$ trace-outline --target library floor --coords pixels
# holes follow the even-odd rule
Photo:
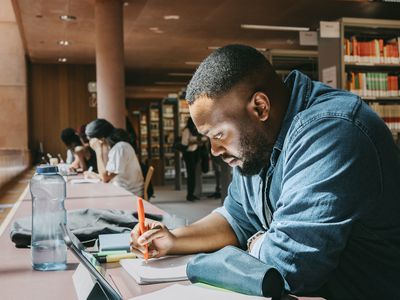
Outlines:
[[[20,196],[22,194],[34,173],[33,169],[27,171],[8,184],[2,188],[0,195],[0,226]]]
[[[155,197],[151,199],[151,203],[162,209],[172,215],[182,218],[186,218],[189,224],[207,215],[216,208],[221,205],[221,199],[211,199],[207,198],[207,195],[212,194],[215,190],[215,184],[212,179],[207,179],[203,181],[202,190],[202,198],[193,202],[186,201],[186,186],[182,186],[181,191],[176,191],[173,186],[155,186]]]
[[[155,186],[155,197],[151,198],[151,203],[157,206],[170,214],[179,218],[185,218],[189,224],[197,220],[210,213],[214,209],[221,205],[221,199],[208,199],[206,195],[213,193],[215,188],[215,184],[212,179],[205,179],[203,183],[203,190],[201,199],[194,202],[186,201],[186,186],[183,184],[181,191],[176,191],[173,185]],[[0,195],[0,226],[26,187],[34,172],[33,169],[28,171],[3,188]]]

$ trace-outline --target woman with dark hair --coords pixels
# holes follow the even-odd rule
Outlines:
[[[72,128],[65,128],[61,133],[61,139],[67,148],[67,158],[66,163],[69,164],[71,169],[81,169],[84,171],[91,167],[96,171],[97,171],[96,153],[87,145],[83,144],[76,131]]]
[[[187,174],[187,193],[186,200],[191,201],[200,199],[194,195],[194,192],[196,184],[195,179],[196,167],[200,159],[199,146],[203,144],[204,142],[201,136],[198,132],[194,123],[190,116],[187,121],[187,125],[182,132],[182,137],[181,141],[182,145],[187,146],[186,151],[183,152],[183,158],[185,162]]]
[[[97,177],[106,182],[111,182],[116,185],[120,186],[138,196],[143,196],[143,190],[144,180],[138,159],[134,149],[129,143],[129,135],[125,130],[118,128],[114,128],[112,124],[103,119],[97,119],[88,124],[85,131],[89,141],[90,147],[96,152],[99,174],[88,173],[84,174],[88,177]],[[103,158],[107,155],[107,161]]]

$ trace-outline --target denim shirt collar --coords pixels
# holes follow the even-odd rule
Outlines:
[[[308,103],[312,88],[312,82],[310,78],[298,71],[294,69],[287,77],[284,81],[286,88],[290,90],[290,98],[286,114],[282,123],[282,126],[275,143],[273,149],[270,160],[271,167],[275,167],[277,161],[282,150],[285,139],[288,131],[290,127],[295,116],[300,112],[306,108]],[[269,167],[262,170],[259,174],[260,178],[264,178]]]

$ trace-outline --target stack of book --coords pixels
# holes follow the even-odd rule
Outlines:
[[[392,132],[394,136],[395,135],[400,132],[400,105],[384,105],[377,103],[371,103],[370,105],[373,110],[381,117]]]
[[[400,62],[399,54],[400,50],[400,37],[390,39],[390,40],[377,39],[373,39],[368,41],[360,41],[357,37],[353,36],[353,37],[344,39],[344,47],[345,51],[344,60],[345,63],[384,64],[399,64]]]
[[[364,98],[373,97],[399,97],[400,95],[399,84],[400,78],[399,74],[394,74],[378,72],[347,72],[347,89],[356,94]]]

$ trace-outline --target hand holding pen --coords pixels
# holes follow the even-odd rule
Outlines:
[[[138,216],[139,222],[131,232],[131,252],[136,254],[139,257],[150,258],[161,257],[167,255],[169,250],[171,250],[173,245],[176,238],[169,230],[165,225],[159,222],[155,222],[146,223],[144,219],[144,206],[142,211],[143,213],[142,218],[140,211],[139,213],[140,201],[143,206],[143,200],[139,199],[138,202]],[[145,231],[141,231],[141,226],[144,227]],[[140,224],[142,219],[142,226]]]
[[[137,200],[137,207],[139,226],[139,231],[141,237],[148,229],[148,226],[145,225],[145,215],[143,202],[142,198],[139,197]],[[148,248],[148,244],[146,244],[144,245],[145,249],[144,254],[144,258],[146,261],[149,257]]]

